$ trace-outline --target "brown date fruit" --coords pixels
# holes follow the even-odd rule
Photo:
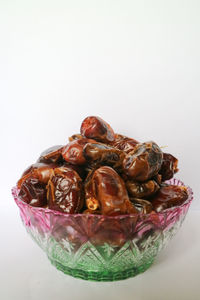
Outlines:
[[[62,163],[63,159],[62,158],[62,150],[64,146],[62,145],[57,145],[52,147],[51,147],[42,152],[38,160],[36,161],[39,163],[47,163],[45,164],[54,163],[58,163],[56,164]]]
[[[152,177],[152,181],[153,180],[159,185],[161,185],[162,181],[162,175],[158,173],[157,175],[156,173],[156,175]]]
[[[65,167],[62,167],[54,169],[54,174],[49,181],[47,187],[47,197],[49,208],[55,210],[60,211],[66,213],[78,213],[83,206],[82,181],[77,172],[70,168]]]
[[[88,198],[93,198],[97,200],[95,197],[96,196],[93,182],[92,177],[93,179],[93,175],[95,171],[95,169],[94,169],[90,171],[84,182],[84,189],[86,202]]]
[[[168,180],[172,178],[177,171],[178,173],[178,159],[177,159],[172,155],[168,153],[163,153],[163,160],[160,171],[159,172],[162,176],[162,181]]]
[[[111,142],[115,140],[115,135],[113,130],[109,124],[99,117],[95,116],[90,116],[86,118],[85,118],[81,125],[81,130],[80,128],[81,135],[82,135],[88,138],[94,139],[101,142],[107,143]]]
[[[161,167],[162,162],[163,154],[161,150],[158,145],[154,142],[145,142],[147,143],[137,144],[134,150],[129,153],[128,153],[123,162],[123,166],[125,174],[137,181],[141,181],[142,182],[146,181],[157,174]]]
[[[72,141],[84,138],[81,134],[75,134],[68,138],[69,140],[69,142],[73,142]]]
[[[117,135],[116,133],[114,142],[111,143],[112,146],[116,148],[125,152],[126,153],[128,153],[134,150],[136,145],[139,143],[139,142],[134,139],[118,134]]]
[[[137,182],[132,180],[128,180],[125,182],[127,190],[132,197],[139,198],[144,198],[150,196],[154,194],[158,191],[160,187],[157,183],[157,182],[153,180],[149,180],[145,182],[141,183],[142,182]]]
[[[40,182],[39,179],[32,176],[24,180],[22,184],[19,192],[19,196],[22,200],[23,201],[31,205],[31,206],[40,207],[44,206],[47,204],[46,191],[46,184]]]
[[[50,168],[50,166],[48,164],[44,163],[39,163],[37,162],[33,164],[26,168],[22,174],[21,177],[23,177],[31,172],[36,169],[44,168],[48,167],[46,168]]]
[[[53,173],[53,169],[57,167],[57,164],[55,164],[35,163],[27,168],[23,173],[20,179],[17,184],[18,188],[20,188],[22,184],[26,179],[30,177],[34,177],[38,179],[39,182],[47,184],[48,180],[49,180]]]
[[[153,207],[150,201],[145,200],[136,198],[130,198],[131,201],[138,210],[139,211],[144,214],[148,214],[152,212],[153,208]]]
[[[122,179],[115,170],[110,167],[106,166],[102,166],[91,174],[90,175],[90,180],[87,180],[87,184],[85,185],[86,205],[87,203],[87,197],[95,198],[99,204],[99,208],[97,207],[103,215],[117,215],[122,214],[137,213],[138,211],[130,201],[128,195],[125,185]]]
[[[87,174],[86,170],[81,165],[77,165],[69,163],[65,161],[64,161],[62,165],[61,166],[61,167],[65,167],[70,168],[76,171],[83,181],[86,177],[87,175]]]
[[[162,185],[159,191],[151,198],[151,202],[153,206],[153,209],[157,212],[159,212],[172,207],[181,205],[187,200],[188,196],[187,188],[185,186],[181,186],[169,185],[165,184],[163,185]]]
[[[83,138],[81,139],[75,140],[69,143],[63,148],[62,155],[65,161],[72,164],[82,165],[86,163],[86,160],[83,154],[83,149],[86,144],[90,142],[93,143],[96,141],[85,138]]]
[[[125,155],[123,151],[114,148],[104,144],[100,143],[88,143],[84,146],[83,151],[84,157],[86,158],[87,162],[92,164],[92,166],[108,165],[113,167],[116,168],[122,167],[122,165]]]

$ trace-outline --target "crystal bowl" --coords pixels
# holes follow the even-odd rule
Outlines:
[[[69,275],[87,280],[100,281],[112,281],[124,279],[135,276],[149,268],[154,261],[159,251],[165,247],[170,239],[174,236],[181,225],[187,213],[189,207],[193,198],[193,194],[191,188],[187,186],[189,196],[186,202],[181,206],[168,209],[162,212],[146,214],[141,213],[128,215],[112,216],[77,214],[66,214],[45,208],[33,207],[23,202],[18,196],[18,190],[15,186],[12,190],[13,197],[20,210],[21,219],[27,231],[36,242],[46,253],[50,261],[56,268]],[[180,180],[172,179],[166,182],[175,185],[185,185]]]

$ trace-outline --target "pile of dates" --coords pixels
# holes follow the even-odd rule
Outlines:
[[[165,181],[172,178],[177,171],[178,160],[172,155],[168,153],[164,153],[156,143],[152,141],[141,143],[133,139],[114,132],[110,125],[99,117],[93,116],[89,116],[81,123],[80,134],[71,135],[68,145],[60,145],[49,148],[43,152],[35,163],[25,170],[17,184],[19,189],[19,197],[25,202],[32,206],[39,207],[46,207],[50,209],[70,214],[77,213],[89,214],[114,215],[129,214],[141,212],[145,214],[153,212],[159,212],[169,208],[181,205],[188,199],[187,187],[166,184]]]

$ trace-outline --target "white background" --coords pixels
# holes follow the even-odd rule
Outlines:
[[[29,262],[23,263],[23,252],[35,247],[22,229],[15,205],[10,194],[10,188],[14,185],[24,169],[36,160],[40,152],[52,145],[66,143],[68,136],[79,131],[81,121],[88,115],[99,115],[112,125],[115,131],[132,137],[141,141],[154,140],[161,146],[166,146],[165,151],[170,152],[179,158],[180,171],[176,176],[194,189],[195,199],[191,207],[191,221],[200,209],[200,188],[199,179],[200,161],[199,157],[200,149],[200,39],[200,4],[199,0],[181,1],[174,0],[162,1],[93,0],[75,1],[46,1],[42,0],[26,1],[0,0],[0,133],[1,143],[0,154],[1,160],[0,185],[2,196],[0,207],[4,218],[0,218],[4,232],[2,244],[5,249],[2,263],[6,271],[1,274],[5,281],[4,288],[8,285],[12,268],[19,268],[28,275],[20,277],[30,283],[32,279],[30,270],[27,266]],[[162,273],[169,289],[176,288],[170,280],[170,274],[161,272],[164,263],[158,264],[148,276],[156,281]],[[40,299],[36,286],[28,295],[23,293],[22,287],[13,291],[19,299]],[[131,287],[136,283],[137,299],[147,299],[143,285],[148,283],[131,279]],[[56,285],[61,285],[57,271],[53,269],[44,285],[52,284],[53,277]],[[13,235],[17,236],[22,244],[16,245],[15,256],[12,249],[6,249]],[[40,259],[43,264],[43,255],[39,249],[32,257],[34,267]],[[84,282],[77,281],[84,296],[89,295],[89,289],[84,291]],[[182,231],[178,241],[182,241],[185,248],[187,238]],[[175,274],[185,280],[183,270],[187,271],[189,265],[184,265],[181,274]],[[200,265],[198,256],[193,256],[194,267]],[[186,286],[184,292],[176,291],[182,300],[187,293]],[[17,273],[13,272],[11,287],[17,280]],[[174,254],[179,249],[174,239]],[[4,299],[13,299],[10,294],[4,294]],[[127,294],[127,299],[135,297],[133,288],[133,295]],[[196,285],[196,292],[194,300],[200,290]],[[123,288],[117,292],[122,297]],[[125,289],[127,283],[119,285]],[[180,267],[180,261],[176,266],[178,271]],[[189,251],[185,257],[191,256]],[[185,225],[185,231],[190,234]],[[65,290],[62,286],[62,296]],[[188,226],[194,226],[188,222]],[[78,293],[74,299],[78,299]],[[169,299],[173,299],[172,293]]]

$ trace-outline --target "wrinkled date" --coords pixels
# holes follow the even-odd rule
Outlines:
[[[87,174],[86,170],[85,169],[84,167],[83,169],[81,165],[77,165],[69,163],[65,161],[64,162],[61,167],[65,167],[75,170],[81,178],[83,180],[86,178]]]
[[[62,151],[64,146],[62,145],[57,145],[52,147],[51,147],[42,152],[38,160],[36,161],[39,163],[47,163],[45,164],[54,163],[58,163],[56,164],[62,163],[63,159],[62,158]]]
[[[83,149],[86,144],[91,142],[92,143],[96,143],[94,142],[96,141],[85,138],[81,138],[83,139],[78,139],[73,141],[69,143],[63,148],[62,155],[65,161],[70,163],[73,164],[82,165],[86,163],[86,161],[85,157],[83,153]]]
[[[126,153],[128,153],[134,150],[136,145],[139,143],[139,142],[134,139],[118,134],[116,134],[115,137],[115,141],[111,143],[112,146],[116,148],[125,152]]]
[[[149,180],[149,181],[143,183],[139,182],[136,182],[132,180],[128,180],[125,182],[126,186],[126,187],[129,193],[132,197],[140,198],[144,198],[150,196],[154,194],[158,191],[160,187],[157,182],[153,180]]]
[[[93,116],[89,116],[91,117],[88,117],[82,122],[80,132],[81,130],[81,135],[82,135],[88,138],[94,139],[98,141],[107,143],[111,142],[115,140],[115,135],[113,130],[109,124],[99,117]]]
[[[54,169],[54,174],[49,181],[47,187],[47,196],[49,208],[66,213],[75,213],[79,212],[83,205],[82,182],[82,181],[77,172],[72,169],[64,167]]]
[[[153,207],[150,201],[145,200],[136,198],[131,198],[131,201],[137,209],[139,211],[144,214],[147,214],[152,212],[153,208]]]
[[[31,206],[40,207],[47,205],[46,191],[45,186],[46,188],[46,184],[40,182],[38,178],[34,178],[32,176],[23,181],[23,182],[20,189],[19,196],[23,201],[31,205]]]
[[[99,209],[103,215],[115,215],[131,213],[136,213],[137,209],[132,204],[130,201],[123,181],[116,171],[110,167],[104,166],[96,170],[91,177],[91,181],[86,187],[85,194],[97,200],[97,203],[99,203]],[[86,203],[90,203],[90,199],[87,201],[86,199]],[[89,190],[88,192],[87,187]]]
[[[20,189],[19,195],[23,201],[34,206],[41,206],[66,213],[102,214],[112,216],[132,213],[137,215],[138,212],[145,214],[158,212],[174,206],[181,205],[187,198],[187,189],[184,187],[165,185],[163,181],[171,179],[178,170],[178,161],[173,155],[162,152],[158,145],[154,142],[139,143],[137,140],[115,133],[109,124],[99,117],[95,116],[89,116],[83,120],[79,133],[73,135],[69,138],[69,142],[66,146],[60,145],[54,146],[42,152],[36,163],[26,169],[19,180],[16,186]],[[109,225],[113,233],[117,227],[117,222]],[[108,240],[111,238],[109,232]]]
[[[86,160],[94,166],[102,165],[102,164],[114,167],[115,168],[121,167],[125,156],[124,152],[104,144],[96,143],[89,143],[84,146],[83,153]]]
[[[135,149],[126,156],[123,163],[124,171],[125,173],[133,179],[137,181],[142,181],[140,182],[146,181],[152,177],[157,174],[161,167],[163,154],[161,150],[157,144],[153,142],[147,142],[140,144],[136,145]]]
[[[187,200],[188,196],[187,189],[185,186],[181,186],[169,185],[163,184],[160,189],[157,193],[151,200],[152,206],[153,204],[153,209],[157,212],[159,212],[171,207],[178,206],[182,204]]]
[[[172,155],[167,153],[163,153],[163,160],[161,168],[159,172],[162,176],[162,180],[164,181],[173,178],[174,175],[177,171],[178,173],[178,159],[177,159]]]
[[[32,177],[37,178],[39,182],[46,184],[49,180],[53,173],[53,169],[57,167],[57,164],[50,164],[40,163],[36,163],[32,165],[25,170],[17,184],[18,186],[18,188],[20,188],[23,182],[30,177]]]

